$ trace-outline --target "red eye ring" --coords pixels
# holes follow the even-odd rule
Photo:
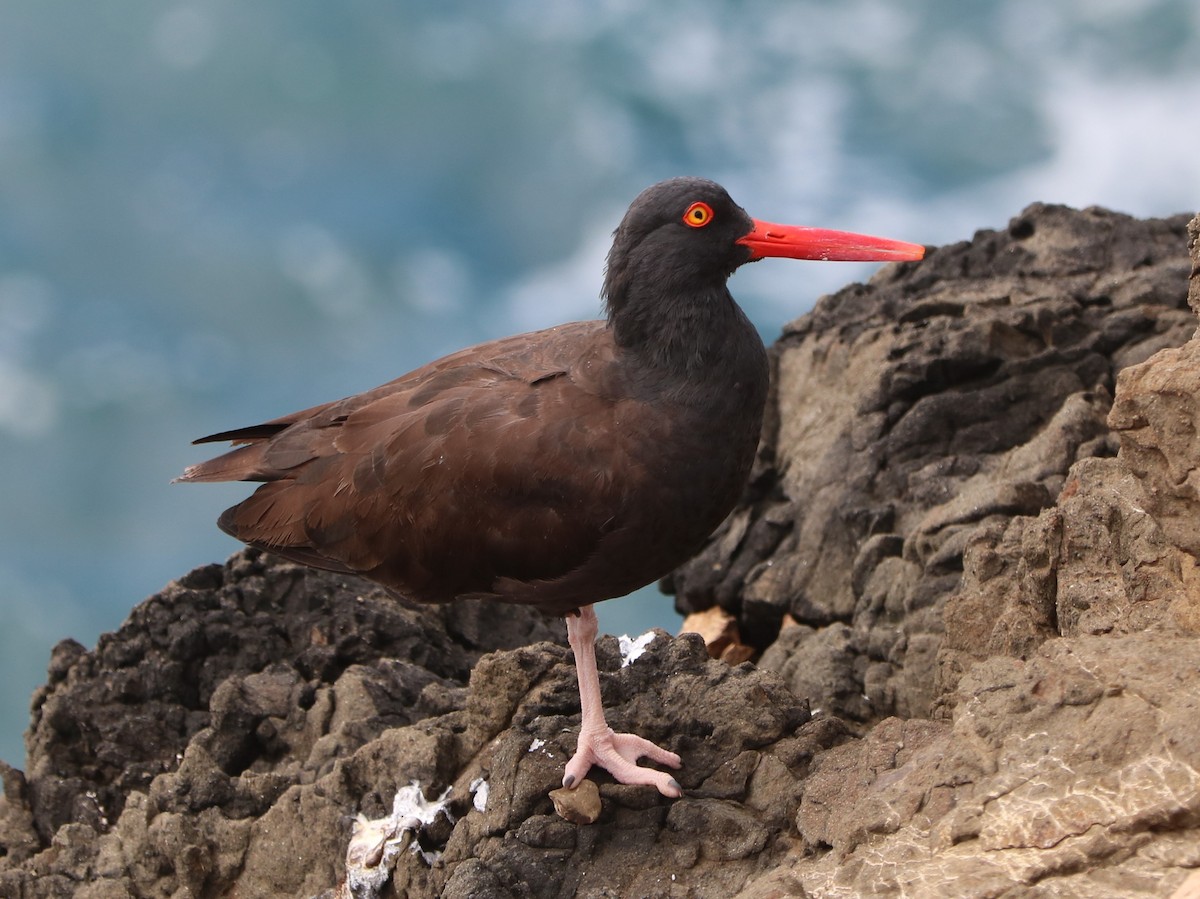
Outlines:
[[[690,227],[697,228],[704,227],[710,223],[714,215],[712,208],[706,203],[698,201],[693,203],[688,207],[683,216],[684,223]]]

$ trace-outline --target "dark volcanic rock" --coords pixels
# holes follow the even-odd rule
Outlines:
[[[702,895],[729,895],[783,855],[808,759],[787,740],[807,718],[807,708],[770,672],[711,661],[700,638],[660,639],[635,663],[623,668],[614,638],[601,640],[598,655],[611,722],[679,751],[686,765],[677,775],[688,796],[675,804],[644,788],[621,786],[597,771],[603,808],[598,822],[582,830],[554,815],[549,791],[558,785],[580,721],[571,654],[556,643],[562,625],[519,607],[467,603],[452,609],[402,606],[369,586],[244,551],[227,564],[198,570],[145,603],[92,653],[64,645],[54,655],[57,675],[36,700],[28,778],[9,769],[0,823],[0,895],[60,896],[225,895],[315,895],[340,883],[353,816],[386,817],[396,791],[414,781],[430,799],[450,788],[448,813],[416,836],[423,853],[405,852],[393,860],[392,889],[404,895],[472,895],[480,883],[501,885],[493,895],[538,896],[617,885],[622,895],[670,895],[671,884],[698,884]],[[481,779],[491,792],[481,811],[471,801]],[[488,645],[522,647],[484,655]],[[648,872],[647,851],[663,867]]]
[[[561,637],[561,624],[526,610],[467,603],[454,608],[407,606],[360,581],[317,572],[247,550],[226,563],[197,569],[137,607],[117,633],[104,635],[92,653],[70,640],[53,651],[48,682],[35,696],[27,744],[29,764],[23,778],[9,773],[1,834],[8,862],[21,861],[66,833],[100,835],[116,826],[132,796],[144,816],[147,809],[183,815],[219,808],[226,817],[248,821],[266,813],[289,787],[316,777],[384,731],[442,712],[459,702],[471,670],[486,651]],[[43,887],[52,891],[53,876],[46,870]],[[26,834],[31,827],[38,841],[7,834]]]
[[[54,649],[49,683],[35,696],[28,751],[35,764],[28,769],[35,823],[44,840],[69,820],[88,824],[118,817],[129,790],[148,787],[154,776],[175,766],[200,729],[211,729],[202,742],[219,768],[231,777],[255,766],[275,767],[278,760],[305,761],[318,734],[302,734],[301,727],[318,702],[317,684],[339,684],[349,668],[356,688],[342,686],[323,733],[339,733],[339,750],[354,749],[387,727],[406,724],[430,713],[420,700],[427,685],[461,686],[483,652],[555,637],[559,626],[541,617],[471,602],[451,610],[404,605],[357,579],[337,578],[246,550],[224,565],[199,568],[136,608],[117,634],[104,635],[93,653],[68,640]]]
[[[1200,342],[1184,296],[1188,275],[1183,219],[1136,221],[1110,212],[1033,206],[1001,233],[988,232],[835,295],[791,327],[777,348],[775,402],[751,492],[701,557],[671,578],[682,608],[722,605],[740,618],[735,632],[765,648],[759,667],[711,661],[699,637],[657,638],[642,657],[625,667],[611,637],[597,651],[610,722],[681,753],[680,801],[594,773],[599,802],[561,818],[551,800],[580,721],[574,671],[558,625],[514,606],[407,607],[360,583],[247,553],[192,573],[141,605],[93,650],[60,643],[34,707],[27,772],[0,767],[0,896],[22,899],[257,896],[636,897],[1160,897],[1199,882],[1200,794],[1200,480]],[[1193,273],[1190,306],[1200,313],[1200,277]]]

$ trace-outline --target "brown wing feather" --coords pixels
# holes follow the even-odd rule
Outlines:
[[[457,595],[492,595],[569,609],[580,602],[572,573],[584,570],[602,545],[621,538],[623,518],[639,491],[637,451],[621,425],[634,402],[604,389],[603,374],[613,355],[610,338],[602,323],[580,323],[547,331],[537,339],[503,340],[462,351],[361,395],[225,434],[248,444],[186,471],[183,480],[265,480],[253,495],[221,516],[220,526],[240,539],[310,565],[366,575],[415,598],[441,602]],[[627,484],[612,483],[612,471],[626,471]],[[645,446],[644,427],[637,443]]]
[[[396,413],[395,398],[401,396],[406,406],[420,407],[452,385],[469,381],[484,383],[497,376],[530,380],[558,373],[561,348],[579,339],[580,335],[595,333],[603,329],[602,322],[582,322],[548,329],[542,334],[558,336],[545,347],[531,347],[518,335],[467,348],[439,359],[369,391],[332,402],[321,404],[255,425],[223,431],[194,440],[192,444],[231,441],[237,448],[220,456],[188,467],[177,482],[268,481],[287,476],[288,470],[322,454],[319,448],[305,447],[305,441],[327,429],[340,427],[353,414],[360,425],[387,419]]]

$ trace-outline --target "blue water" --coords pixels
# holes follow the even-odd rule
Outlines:
[[[212,523],[220,510],[246,493],[244,486],[171,486],[170,479],[203,455],[191,438],[360,391],[461,345],[600,312],[597,294],[608,236],[629,200],[646,184],[681,173],[720,179],[754,216],[942,244],[1000,225],[1032,200],[1105,205],[1145,216],[1200,208],[1195,98],[1200,95],[1200,7],[1192,0],[1009,0],[1005,2],[575,2],[528,0],[498,4],[281,1],[62,3],[8,0],[0,11],[0,757],[21,764],[29,694],[43,679],[50,646],[68,634],[88,645],[174,576],[237,549]],[[732,287],[768,340],[823,293],[870,274],[872,266],[767,262],[736,274]],[[601,607],[602,626],[615,633],[678,625],[669,600],[650,592]]]

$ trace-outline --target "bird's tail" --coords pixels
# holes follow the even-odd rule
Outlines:
[[[268,467],[265,463],[265,451],[271,438],[287,427],[287,423],[267,423],[249,427],[216,433],[193,441],[194,444],[229,441],[235,444],[235,448],[217,457],[188,467],[174,482],[268,481],[276,478],[267,472]]]

